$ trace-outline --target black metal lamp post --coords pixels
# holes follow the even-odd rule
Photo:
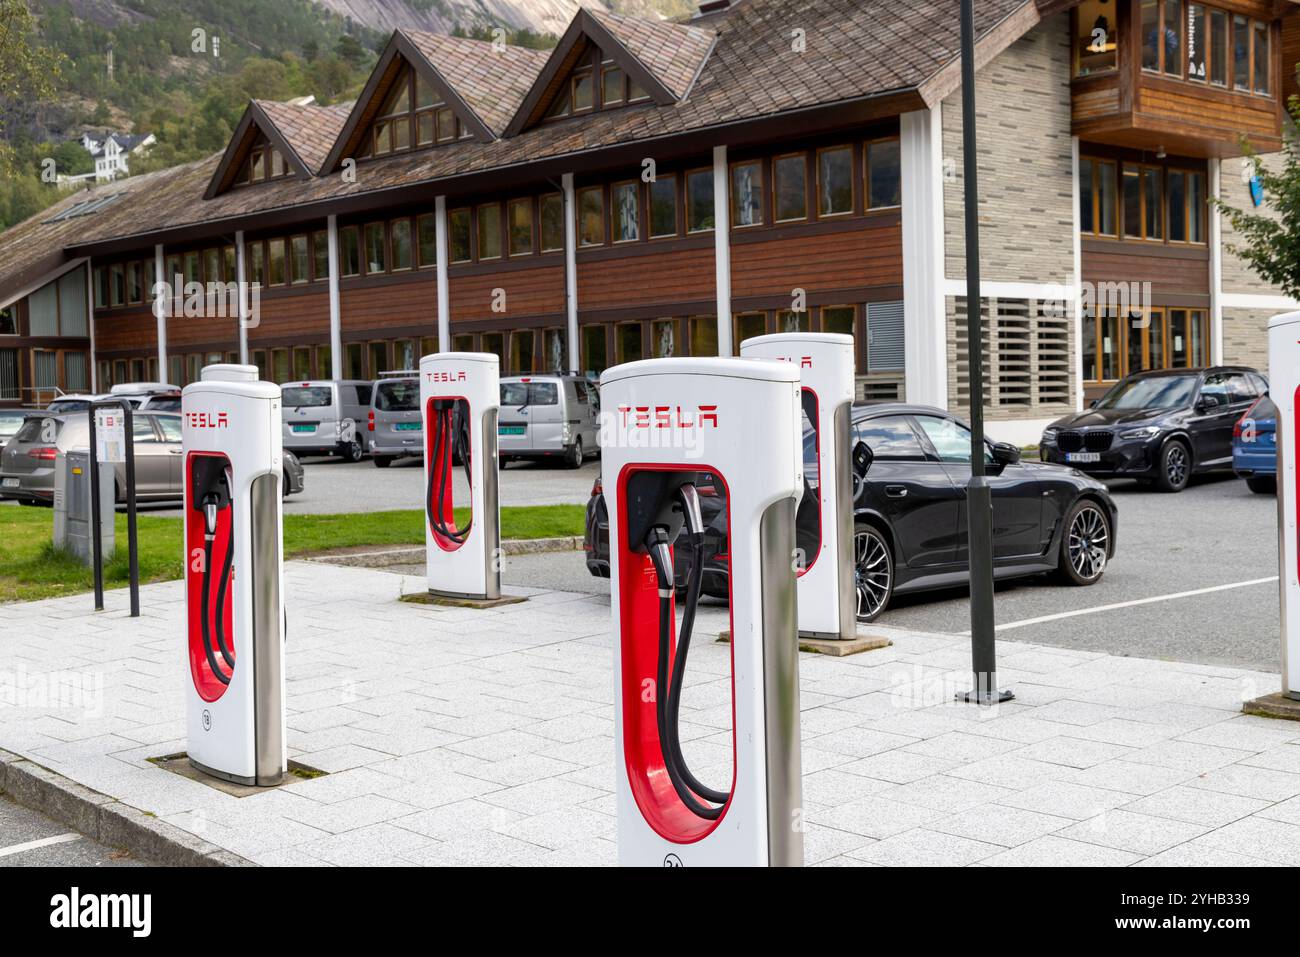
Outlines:
[[[968,543],[970,578],[973,690],[956,695],[959,700],[980,704],[994,704],[1013,699],[1012,691],[998,689],[995,644],[992,530],[992,495],[986,472],[984,422],[981,285],[979,268],[978,177],[974,45],[974,0],[961,0],[961,39],[964,206],[966,262],[966,300],[968,343],[968,374],[970,386],[971,476],[967,494],[968,516]]]

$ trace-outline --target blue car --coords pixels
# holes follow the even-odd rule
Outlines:
[[[1255,402],[1236,425],[1233,434],[1233,464],[1236,474],[1245,479],[1251,491],[1260,494],[1272,494],[1276,492],[1277,456],[1277,409],[1266,394]]]

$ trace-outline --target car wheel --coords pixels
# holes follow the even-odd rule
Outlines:
[[[566,453],[565,460],[566,466],[571,469],[576,469],[581,467],[584,461],[584,455],[582,442],[581,438],[577,438]]]
[[[376,468],[389,468],[393,460],[391,456],[374,456],[372,460]]]
[[[364,450],[361,444],[358,440],[354,439],[342,446],[339,453],[344,460],[353,463],[357,463],[361,461],[364,456]]]
[[[1246,479],[1247,486],[1253,493],[1260,494],[1276,494],[1277,488],[1275,476],[1251,476]]]
[[[1102,507],[1090,500],[1083,500],[1076,503],[1066,515],[1058,567],[1058,577],[1067,584],[1079,586],[1093,585],[1100,580],[1106,568],[1111,545],[1111,524]]]
[[[857,615],[858,622],[872,622],[887,608],[892,595],[894,584],[894,569],[892,555],[887,541],[882,533],[872,525],[861,523],[855,525],[854,542],[854,562]]]
[[[1191,474],[1191,457],[1186,445],[1176,440],[1167,443],[1160,453],[1159,462],[1159,474],[1154,485],[1162,492],[1173,493],[1181,492],[1188,484]]]

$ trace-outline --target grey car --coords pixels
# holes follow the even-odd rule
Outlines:
[[[500,382],[500,407],[498,419],[498,442],[501,466],[518,459],[560,458],[570,468],[579,468],[587,456],[599,453],[599,399],[596,387],[583,376],[565,372],[503,378]]]
[[[0,498],[31,504],[52,504],[57,453],[89,447],[89,418],[87,412],[61,414],[31,414],[0,454]],[[154,501],[180,498],[182,484],[181,417],[172,413],[138,413],[133,416],[133,436],[137,500]],[[119,462],[115,467],[115,498],[124,501],[125,465]]]
[[[420,387],[418,373],[376,380],[367,427],[371,457],[376,467],[386,468],[397,458],[412,456],[422,457],[424,453],[424,439],[422,415],[420,407]]]
[[[30,413],[20,409],[5,409],[0,411],[0,453],[2,453],[6,444],[17,432]]]
[[[336,455],[353,462],[361,461],[368,449],[369,435],[366,424],[370,409],[373,383],[365,380],[323,380],[282,384],[283,446],[299,455]]]

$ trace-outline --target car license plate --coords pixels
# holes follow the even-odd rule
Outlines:
[[[395,427],[396,431],[415,431],[422,428],[422,423],[416,422],[400,422],[402,423],[397,423]]]
[[[1066,453],[1066,459],[1067,463],[1098,463],[1101,459],[1100,453],[1092,452],[1079,452],[1075,453]]]
[[[313,425],[297,424],[292,425],[292,431],[295,433],[314,433],[317,427]]]
[[[498,434],[504,436],[521,436],[525,434],[525,427],[514,425],[501,425],[498,430]]]
[[[18,488],[20,483],[19,478],[5,478],[3,481],[3,487],[8,488]]]

